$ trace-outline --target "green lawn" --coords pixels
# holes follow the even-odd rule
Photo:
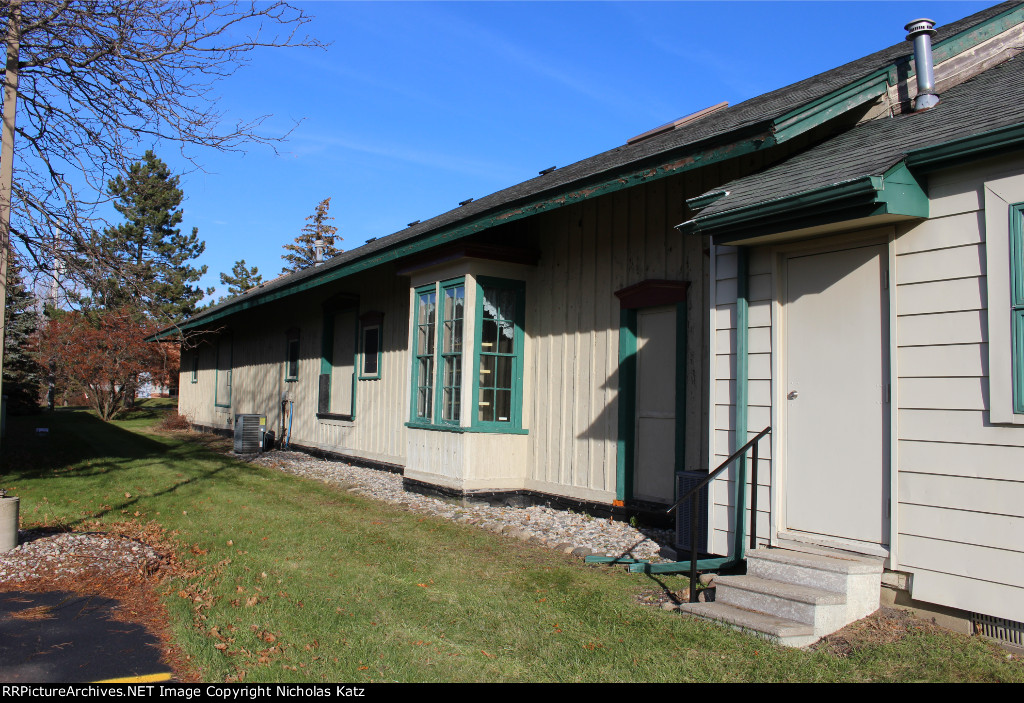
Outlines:
[[[106,424],[82,410],[9,420],[0,484],[21,498],[23,527],[60,524],[73,528],[100,522],[155,521],[174,533],[181,556],[201,567],[196,574],[168,585],[166,600],[178,646],[200,666],[205,681],[222,681],[243,671],[245,682],[277,681],[1024,681],[1024,666],[981,640],[916,630],[898,643],[863,647],[847,657],[779,648],[757,639],[635,603],[636,592],[654,587],[685,588],[682,577],[629,575],[620,569],[585,567],[576,559],[473,528],[397,509],[314,482],[238,462],[185,439],[147,430],[168,409],[165,401],[144,404],[122,421]],[[49,427],[48,436],[37,436],[34,427]]]

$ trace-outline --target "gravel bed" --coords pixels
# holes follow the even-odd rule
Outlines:
[[[76,577],[101,572],[109,574],[136,573],[146,570],[160,562],[160,557],[152,547],[125,537],[95,533],[41,532],[20,530],[19,535],[19,545],[13,549],[0,554],[0,585],[40,578]]]
[[[524,541],[531,541],[581,556],[590,554],[633,557],[652,561],[664,561],[659,554],[660,547],[672,543],[672,530],[648,528],[637,529],[628,523],[595,518],[585,514],[539,506],[522,508],[489,506],[485,504],[468,504],[425,496],[403,490],[401,476],[394,473],[349,465],[338,461],[324,461],[299,452],[276,451],[253,458],[253,463],[341,486],[353,493],[399,505],[411,510],[478,526],[492,531],[505,533]]]

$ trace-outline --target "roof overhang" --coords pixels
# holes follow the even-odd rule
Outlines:
[[[784,197],[695,218],[676,227],[681,233],[710,235],[715,244],[752,244],[785,235],[787,239],[817,236],[844,229],[853,221],[860,226],[869,226],[903,220],[924,218],[928,216],[928,198],[920,184],[903,161],[879,175],[869,175]]]

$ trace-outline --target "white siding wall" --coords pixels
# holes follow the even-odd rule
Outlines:
[[[709,470],[716,468],[736,449],[736,335],[737,253],[734,247],[715,247],[715,264],[712,366],[714,389],[712,419],[713,449]],[[748,345],[748,394],[747,439],[751,438],[771,423],[772,385],[772,360],[771,337],[773,288],[771,258],[766,247],[749,252],[748,317],[749,330]],[[735,464],[712,484],[710,546],[712,554],[731,554],[734,529]],[[759,544],[769,539],[772,507],[771,492],[771,442],[763,439],[759,448],[757,529]],[[750,485],[752,480],[748,455],[746,494],[748,536],[750,529]]]
[[[1009,300],[989,301],[988,267],[1008,267],[1008,249],[988,252],[986,239],[985,184],[993,179],[1013,184],[1012,176],[1020,173],[1019,194],[1003,193],[1009,202],[1024,202],[1024,167],[1020,160],[1001,159],[929,176],[931,216],[927,221],[897,226],[895,244],[894,295],[897,318],[894,399],[896,426],[895,569],[912,573],[912,594],[915,599],[1024,622],[1024,430],[1020,415],[1011,422],[991,422],[989,355],[990,314],[1008,314]],[[716,247],[711,378],[714,384],[711,443],[715,452],[709,468],[714,468],[735,447],[735,248]],[[748,431],[752,435],[770,421],[771,413],[771,291],[769,247],[760,247],[750,252],[750,375]],[[715,482],[711,552],[727,555],[731,547],[733,490],[731,480]],[[768,512],[772,497],[766,484],[759,488],[759,505]],[[769,514],[759,514],[759,534],[768,535]]]
[[[989,390],[989,315],[1008,314],[1009,300],[988,301],[987,266],[1009,267],[1009,251],[987,251],[983,192],[986,181],[1024,171],[1019,161],[998,160],[930,176],[931,220],[899,229],[896,241],[898,420],[897,530],[899,569],[913,573],[912,595],[918,599],[1024,622],[1024,462],[1024,426],[991,422]],[[1024,201],[1024,178],[1015,200]],[[1005,212],[987,214],[1001,219],[1009,216]]]

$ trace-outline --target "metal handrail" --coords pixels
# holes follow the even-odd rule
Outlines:
[[[752,510],[750,543],[751,549],[756,548],[756,530],[758,451],[758,441],[771,432],[771,426],[767,426],[753,438],[727,458],[712,472],[666,510],[666,514],[671,513],[687,500],[691,500],[690,521],[691,552],[690,567],[690,602],[696,602],[697,594],[696,590],[697,576],[696,570],[697,556],[697,503],[700,490],[710,483],[736,459],[752,448]],[[739,530],[744,516],[737,514],[736,527]],[[742,485],[739,490],[743,490]]]

